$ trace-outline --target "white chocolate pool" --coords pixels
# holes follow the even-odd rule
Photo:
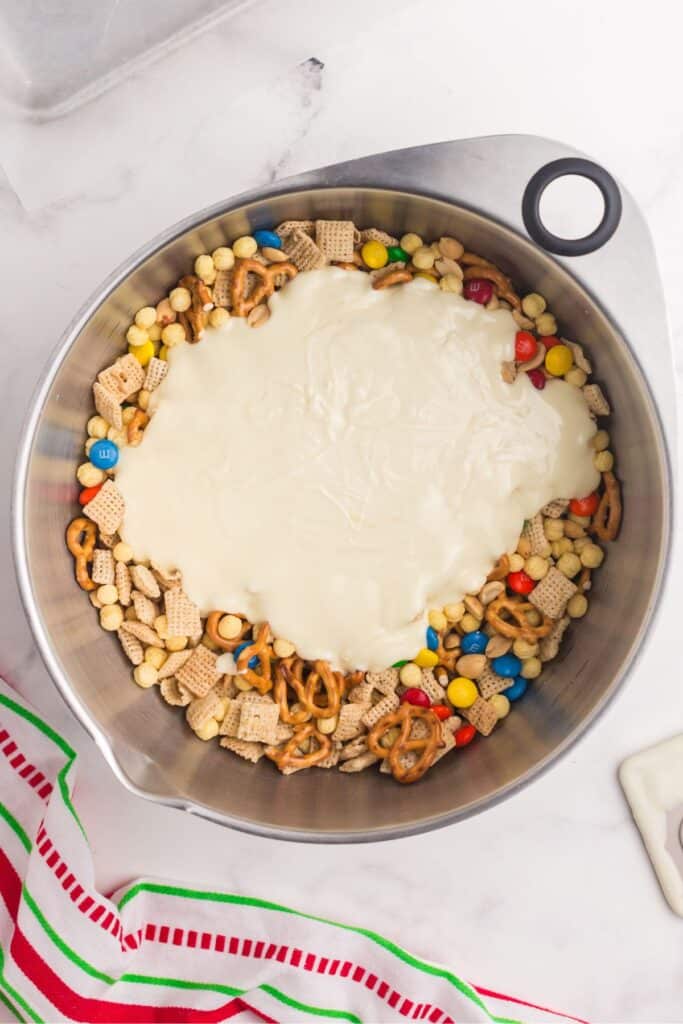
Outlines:
[[[561,381],[552,382],[537,392],[523,373],[512,386],[501,381],[501,361],[512,358],[516,325],[509,311],[489,312],[424,280],[375,292],[367,275],[330,268],[299,275],[271,300],[272,318],[258,330],[235,318],[224,328],[208,329],[199,345],[183,345],[170,351],[170,373],[155,394],[156,410],[140,447],[123,449],[116,480],[127,505],[122,535],[139,557],[182,570],[185,589],[204,612],[216,609],[246,614],[251,621],[269,621],[275,634],[293,641],[301,657],[329,659],[336,668],[381,668],[414,654],[424,645],[425,611],[477,590],[499,555],[515,546],[524,521],[552,498],[587,495],[598,483],[589,442],[596,429],[579,390]]]

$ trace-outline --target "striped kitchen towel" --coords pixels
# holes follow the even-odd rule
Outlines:
[[[263,899],[147,879],[128,884],[107,898],[97,891],[90,848],[72,800],[76,755],[71,746],[0,679],[0,1000],[20,1021],[144,1022],[295,1021],[330,1019],[371,1023],[420,1020],[441,1024],[449,1022],[574,1021],[580,1020],[463,981],[450,969],[421,959],[372,931],[318,918]]]

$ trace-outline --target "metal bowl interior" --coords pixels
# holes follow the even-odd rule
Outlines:
[[[660,588],[669,536],[669,482],[662,436],[648,388],[627,343],[587,291],[555,261],[512,231],[473,211],[423,195],[369,188],[317,188],[283,193],[215,213],[173,234],[116,275],[63,341],[37,397],[19,463],[15,515],[16,561],[27,610],[45,661],[66,700],[97,741],[118,776],[136,792],[259,834],[327,842],[382,839],[443,825],[481,809],[510,792],[547,766],[584,731],[619,685],[642,640]],[[102,632],[86,598],[74,582],[72,564],[64,544],[64,528],[73,514],[76,493],[74,469],[81,460],[85,423],[91,412],[91,383],[118,351],[132,311],[162,296],[199,253],[210,251],[228,239],[289,218],[352,218],[360,225],[377,225],[397,234],[409,229],[428,237],[452,234],[511,273],[519,289],[543,292],[567,335],[585,342],[598,379],[605,382],[614,410],[610,428],[624,490],[625,516],[621,535],[597,577],[588,616],[570,632],[560,654],[493,736],[445,759],[417,785],[402,788],[373,771],[351,776],[319,769],[283,778],[268,764],[251,765],[191,736],[181,712],[173,712],[157,695],[131,685],[130,667],[114,638]],[[182,489],[178,492],[178,516],[183,514]]]

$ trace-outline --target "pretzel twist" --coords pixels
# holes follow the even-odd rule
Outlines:
[[[69,525],[66,532],[66,543],[69,551],[75,559],[75,578],[81,588],[87,592],[96,589],[97,585],[90,577],[88,571],[88,564],[92,562],[97,534],[97,529],[94,522],[84,517],[77,517]]]
[[[150,418],[146,412],[139,408],[137,408],[127,427],[127,438],[129,446],[138,446],[142,440],[145,428],[149,422]]]
[[[332,747],[332,742],[329,737],[319,732],[315,723],[307,723],[296,728],[293,737],[282,747],[266,747],[264,752],[267,757],[274,762],[281,772],[286,768],[304,769],[313,766],[323,760],[330,754]],[[298,749],[306,740],[315,739],[318,748],[307,753],[297,753]]]
[[[381,718],[370,731],[367,738],[368,749],[380,759],[388,758],[393,777],[400,783],[407,784],[417,781],[433,763],[436,752],[442,741],[440,722],[430,709],[403,703],[397,711],[389,713]],[[413,723],[418,720],[424,721],[428,729],[428,735],[423,738],[410,738]],[[400,726],[400,732],[390,747],[383,747],[380,740],[395,726]],[[402,755],[411,752],[420,753],[415,765],[407,768],[400,764]]]
[[[285,659],[276,667],[273,686],[275,699],[280,707],[280,716],[283,721],[296,725],[301,724],[313,718],[330,718],[338,713],[341,705],[341,700],[345,687],[345,680],[342,674],[333,672],[328,663],[324,661],[316,661],[304,683],[303,678],[304,662],[298,658]],[[287,686],[295,692],[302,709],[292,712],[287,702]],[[326,703],[321,704],[315,699],[322,696]]]
[[[244,258],[236,261],[231,284],[231,302],[233,314],[244,318],[258,305],[273,294],[276,286],[276,279],[282,274],[291,279],[298,274],[297,268],[290,262],[282,262],[267,266],[252,258]],[[247,276],[250,272],[261,278],[260,283],[255,286],[250,294],[246,296]]]
[[[210,613],[207,618],[205,626],[206,634],[213,643],[222,650],[226,651],[233,652],[242,641],[251,628],[250,623],[238,616],[242,621],[240,632],[236,638],[228,640],[222,637],[218,631],[218,626],[221,619],[228,613],[218,610]]]
[[[272,655],[269,644],[270,638],[270,628],[268,623],[263,623],[258,629],[254,641],[241,652],[236,661],[237,672],[245,677],[259,693],[264,694],[273,688],[271,673],[271,659]],[[249,661],[256,656],[260,663],[261,673],[259,674],[248,666]]]
[[[622,514],[622,504],[620,484],[612,472],[608,471],[602,474],[605,489],[593,518],[591,528],[597,537],[603,541],[614,541],[619,531]]]
[[[399,269],[389,272],[375,279],[372,286],[375,291],[401,283],[406,283],[412,280],[413,276],[410,271],[403,269]]]
[[[487,582],[498,581],[504,580],[508,574],[510,565],[508,554],[503,554],[498,559],[493,568],[486,578]]]
[[[534,605],[519,598],[509,597],[504,593],[492,601],[486,608],[485,617],[492,627],[501,635],[512,639],[521,638],[531,642],[546,636],[550,633],[554,625],[554,621],[543,614]],[[526,613],[533,610],[542,614],[543,622],[537,626],[533,626],[526,620]],[[503,618],[501,612],[506,612],[510,619]]]
[[[191,296],[191,305],[189,309],[179,314],[179,318],[186,330],[190,342],[195,343],[200,340],[207,323],[207,311],[213,307],[213,302],[211,294],[206,284],[196,275],[188,275],[179,280],[179,286],[187,289]]]

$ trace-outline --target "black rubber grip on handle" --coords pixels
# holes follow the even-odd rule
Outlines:
[[[622,211],[622,202],[619,188],[615,180],[603,167],[587,159],[570,157],[549,162],[533,175],[524,192],[522,203],[522,214],[525,227],[530,237],[545,250],[561,256],[582,256],[595,251],[604,245],[614,234],[620,222]],[[588,179],[596,185],[602,194],[604,205],[604,213],[600,223],[592,233],[576,239],[564,239],[547,230],[540,219],[540,200],[547,186],[557,179],[567,175],[577,175]]]

